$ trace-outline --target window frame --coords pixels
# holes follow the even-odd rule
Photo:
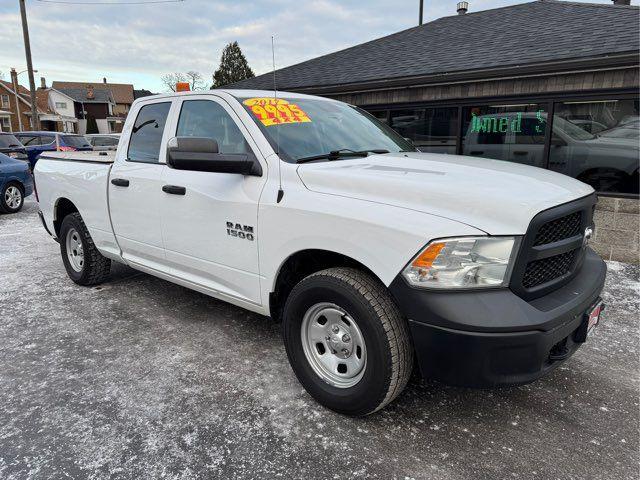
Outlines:
[[[0,104],[2,107],[3,108],[9,108],[11,107],[10,102],[10,96],[7,94],[2,94],[0,97]],[[5,101],[6,98],[6,103]]]
[[[361,105],[360,108],[369,111],[378,111],[387,110],[387,118],[390,118],[393,110],[420,109],[443,107],[458,107],[457,141],[455,154],[462,155],[463,147],[462,141],[463,135],[462,129],[464,124],[463,117],[464,109],[468,107],[489,106],[499,102],[500,104],[537,103],[545,106],[547,117],[546,127],[543,151],[543,168],[549,169],[552,128],[556,104],[569,101],[582,101],[586,102],[608,100],[639,100],[639,94],[633,89],[602,89],[604,90],[588,91],[558,92],[527,95],[480,97],[431,101]],[[597,192],[598,196],[606,197],[640,199],[640,194],[635,194],[608,192]]]
[[[260,163],[262,168],[266,170],[267,166],[264,160],[264,154],[259,147],[258,143],[245,123],[241,119],[240,114],[244,114],[241,106],[238,107],[241,113],[237,112],[227,99],[213,93],[209,94],[204,93],[202,94],[192,94],[181,97],[175,100],[170,129],[170,139],[177,135],[180,114],[182,110],[183,103],[188,101],[203,100],[214,102],[221,106],[236,124],[250,148],[250,152]],[[213,172],[200,172],[205,174],[209,174]],[[246,155],[244,154],[227,154],[230,155]],[[236,97],[234,101],[239,101]],[[265,137],[264,141],[267,141]],[[262,134],[258,131],[261,136]]]
[[[176,102],[170,98],[165,97],[152,101],[141,103],[135,114],[135,118],[131,127],[131,131],[128,137],[126,153],[124,155],[124,159],[126,162],[147,164],[150,165],[166,165],[166,147],[168,131],[169,131],[172,125],[172,120]],[[160,142],[157,161],[134,160],[129,157],[129,153],[133,136],[134,135],[133,128],[140,114],[145,107],[158,104],[168,104],[169,106]]]

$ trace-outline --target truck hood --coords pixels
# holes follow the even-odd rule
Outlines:
[[[423,153],[396,153],[392,154],[374,155],[364,158],[305,164],[298,166],[298,174],[305,186],[311,191],[359,199],[418,211],[451,219],[474,227],[493,235],[524,234],[533,216],[541,211],[591,194],[593,190],[590,186],[564,175],[534,167],[496,160],[450,155]]]

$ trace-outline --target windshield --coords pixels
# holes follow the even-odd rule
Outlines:
[[[81,148],[92,147],[84,136],[76,135],[63,135],[62,138],[64,142],[67,146],[78,148]]]
[[[4,134],[0,135],[0,148],[23,147],[23,146],[20,142],[14,135],[10,134]]]
[[[361,110],[343,103],[313,98],[252,98],[244,97],[239,100],[269,141],[275,150],[279,151],[281,157],[288,162],[338,151],[358,151],[384,150],[389,152],[416,151],[415,147],[408,141],[371,115]]]
[[[554,129],[558,129],[568,135],[573,139],[578,140],[590,140],[595,138],[595,136],[576,125],[565,119],[554,114]]]

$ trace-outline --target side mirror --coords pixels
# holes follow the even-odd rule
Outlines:
[[[231,154],[219,153],[217,141],[211,138],[201,137],[173,137],[168,141],[166,162],[169,167],[178,170],[226,173],[233,173],[245,175],[262,176],[262,167],[253,153]]]

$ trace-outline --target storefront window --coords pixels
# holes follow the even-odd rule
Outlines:
[[[420,151],[426,152],[456,154],[456,147],[458,112],[458,107],[447,107],[443,108],[435,108],[400,110],[391,110],[391,127],[406,138],[410,138],[414,144]]]
[[[640,119],[638,105],[638,100],[625,100],[621,99],[585,102],[565,102],[556,104],[552,128],[552,135],[549,158],[549,168],[578,179],[593,186],[596,191],[632,194],[638,194],[638,175],[640,132]]]
[[[540,167],[545,167],[544,152],[545,135],[547,114],[545,105],[539,104],[522,104],[520,105],[502,105],[467,107],[463,108],[463,129],[462,146],[464,155],[477,156],[520,163]]]

